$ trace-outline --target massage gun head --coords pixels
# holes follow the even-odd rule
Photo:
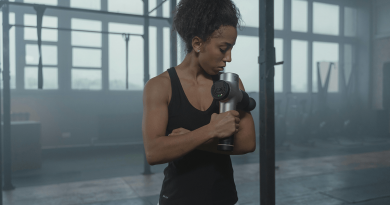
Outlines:
[[[229,95],[230,91],[230,87],[228,83],[223,80],[219,80],[214,83],[211,89],[211,93],[214,99],[218,100],[219,101],[225,100]]]
[[[220,80],[215,82],[214,83],[211,89],[211,93],[213,98],[221,102],[220,113],[224,112],[228,110],[234,110],[238,109],[250,112],[252,110],[256,107],[256,103],[254,99],[248,96],[246,92],[239,89],[238,75],[234,73],[220,73]]]

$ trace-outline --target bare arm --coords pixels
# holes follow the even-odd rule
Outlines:
[[[168,99],[167,90],[170,89],[169,79],[168,81],[162,77],[155,77],[148,81],[144,88],[143,99],[143,113],[142,126],[143,138],[147,161],[152,165],[166,163],[182,156],[193,150],[197,147],[210,139],[214,138],[213,129],[212,130],[208,124],[191,132],[179,135],[165,136],[166,129],[168,121]]]

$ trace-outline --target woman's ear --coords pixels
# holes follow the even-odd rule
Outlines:
[[[195,52],[199,52],[201,49],[202,44],[203,46],[203,42],[199,37],[195,36],[192,40],[192,45],[193,49]]]

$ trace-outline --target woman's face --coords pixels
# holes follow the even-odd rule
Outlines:
[[[215,31],[210,39],[205,43],[200,45],[200,48],[194,47],[196,53],[198,56],[199,63],[202,68],[210,75],[214,75],[218,74],[218,72],[223,70],[226,65],[226,62],[231,62],[232,58],[231,57],[231,53],[232,49],[235,44],[237,36],[237,31],[234,27],[230,26],[221,26],[219,30]],[[196,52],[198,49],[201,52]]]

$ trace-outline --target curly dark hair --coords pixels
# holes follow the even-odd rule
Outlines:
[[[186,52],[188,53],[192,51],[192,39],[197,36],[206,42],[212,37],[211,35],[222,26],[226,26],[240,27],[240,22],[242,21],[240,11],[231,0],[181,0],[173,13],[174,14],[172,33],[176,30],[186,45]]]

